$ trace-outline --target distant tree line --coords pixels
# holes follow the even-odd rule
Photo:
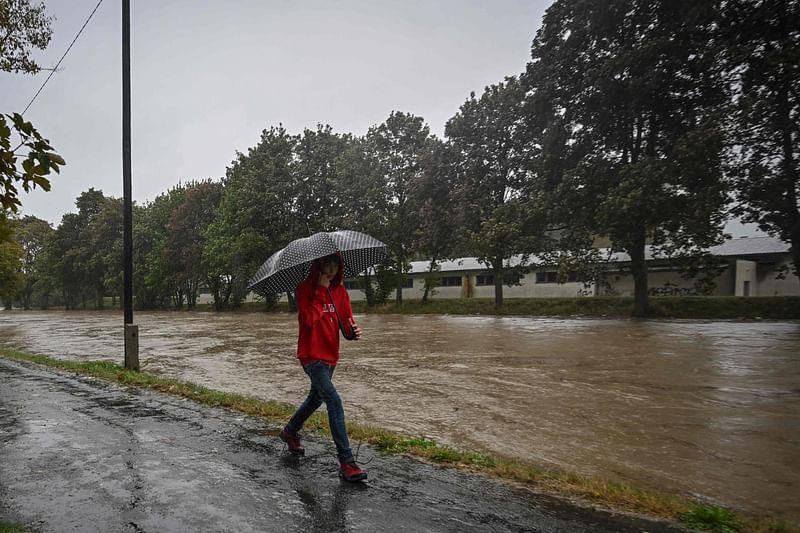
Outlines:
[[[432,135],[423,118],[398,111],[360,137],[321,125],[293,136],[280,125],[262,131],[259,144],[236,156],[220,181],[195,181],[176,186],[147,204],[134,207],[135,303],[140,308],[195,306],[200,287],[210,290],[217,310],[241,304],[249,277],[268,256],[291,240],[318,231],[346,228],[364,231],[386,242],[391,254],[365,285],[369,303],[381,302],[402,285],[412,259],[432,260],[423,295],[427,300],[438,284],[437,263],[458,256],[476,256],[494,272],[496,305],[502,305],[503,286],[519,278],[508,259],[516,255],[556,265],[562,278],[597,279],[598,251],[591,247],[594,235],[608,235],[614,251],[628,252],[635,285],[635,315],[647,314],[646,246],[682,265],[690,276],[711,265],[706,249],[723,241],[723,225],[731,213],[790,243],[796,270],[800,270],[800,228],[798,167],[800,115],[800,0],[558,0],[549,7],[531,47],[531,60],[524,71],[470,95],[446,125],[444,140]],[[1,296],[28,306],[103,306],[103,296],[121,294],[121,202],[91,188],[76,199],[77,213],[66,214],[57,228],[30,216],[10,221],[17,238],[0,255]]]

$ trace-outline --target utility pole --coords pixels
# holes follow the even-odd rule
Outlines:
[[[123,119],[123,243],[123,275],[124,339],[124,357],[126,369],[138,371],[140,367],[139,363],[138,326],[133,324],[133,294],[132,285],[133,269],[132,252],[133,248],[132,231],[131,144],[131,96],[130,63],[130,0],[122,0],[122,75],[123,105],[122,109]]]

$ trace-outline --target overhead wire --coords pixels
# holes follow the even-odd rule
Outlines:
[[[44,82],[28,104],[21,114],[24,115],[42,91],[48,82],[56,71],[75,43],[80,35],[104,0],[99,0],[99,1],[87,19],[82,26],[61,58],[52,70]]]

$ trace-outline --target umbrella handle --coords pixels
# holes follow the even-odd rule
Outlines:
[[[357,337],[354,329],[350,325],[350,333],[348,334],[345,329],[344,324],[339,315],[332,296],[331,292],[330,287],[326,287],[331,305],[333,308],[336,315],[340,330],[345,339],[350,340],[355,340]]]

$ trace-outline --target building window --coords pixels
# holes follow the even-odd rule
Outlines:
[[[404,278],[402,282],[402,288],[405,289],[409,289],[413,288],[413,278]]]
[[[558,283],[558,272],[552,271],[545,272],[536,272],[536,283]]]
[[[453,286],[461,287],[462,283],[462,279],[461,276],[445,276],[441,278],[440,285],[444,287]]]
[[[361,289],[363,288],[364,284],[363,285],[363,280],[345,280],[344,283],[345,288],[350,290]]]
[[[494,286],[494,275],[477,275],[476,286]]]

